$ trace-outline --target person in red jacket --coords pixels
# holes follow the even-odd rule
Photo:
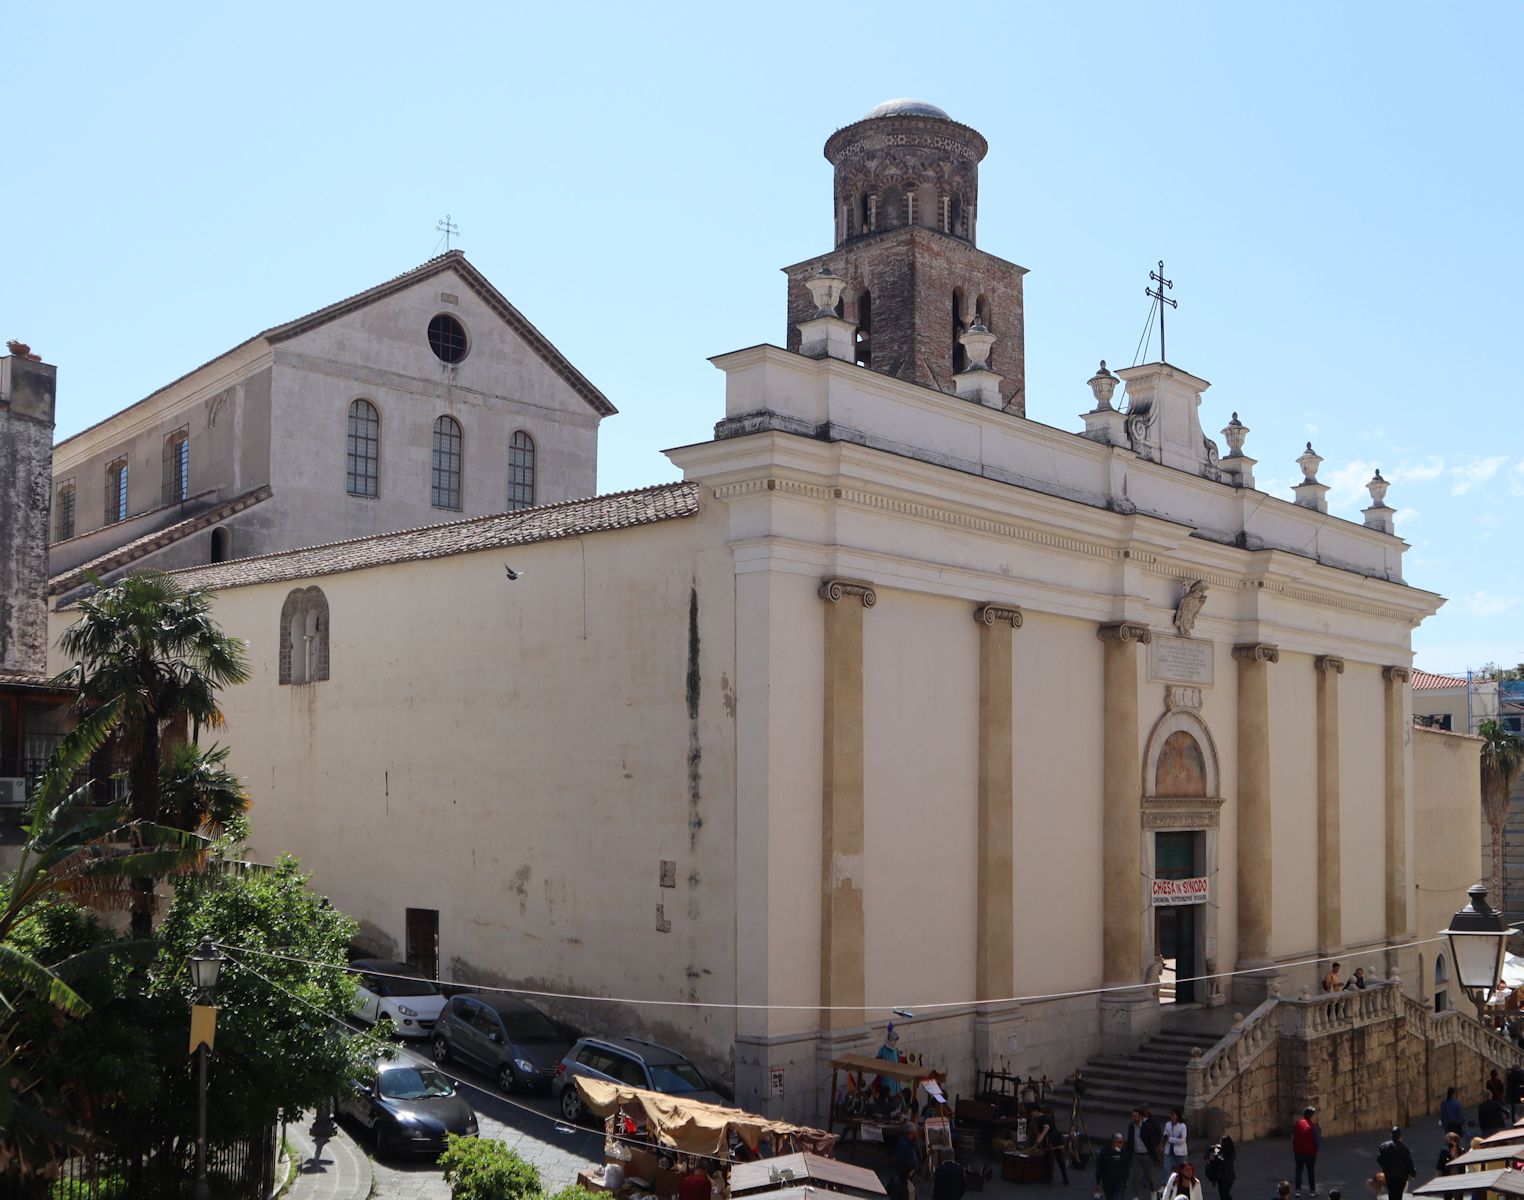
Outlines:
[[[1316,1171],[1316,1160],[1321,1141],[1321,1131],[1315,1119],[1316,1109],[1308,1105],[1293,1126],[1292,1143],[1295,1166],[1295,1196],[1302,1196],[1302,1183],[1304,1171],[1311,1196],[1317,1196]]]

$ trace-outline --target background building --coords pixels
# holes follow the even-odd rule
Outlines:
[[[128,566],[166,568],[244,557],[325,541],[437,522],[454,514],[498,512],[592,494],[596,486],[597,426],[615,407],[457,251],[449,252],[390,281],[258,335],[54,448],[51,574],[55,594],[83,584],[88,569],[108,580]]]

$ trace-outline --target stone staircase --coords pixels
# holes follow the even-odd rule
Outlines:
[[[1140,1048],[1128,1054],[1093,1057],[1080,1070],[1086,1089],[1080,1106],[1091,1142],[1099,1145],[1128,1124],[1132,1107],[1147,1104],[1162,1126],[1171,1108],[1184,1110],[1186,1095],[1186,1069],[1194,1047],[1206,1052],[1219,1040],[1218,1020],[1203,1014],[1192,1020],[1171,1021],[1171,1027],[1154,1036]],[[1073,1075],[1049,1093],[1059,1127],[1067,1130],[1074,1097]]]

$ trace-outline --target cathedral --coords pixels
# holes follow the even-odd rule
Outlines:
[[[1073,430],[1026,419],[1023,268],[978,246],[983,136],[929,103],[885,103],[828,138],[834,247],[787,268],[787,337],[715,357],[725,392],[712,434],[667,452],[682,480],[593,499],[546,491],[519,509],[496,498],[399,532],[315,523],[267,552],[183,565],[179,582],[216,591],[216,619],[249,643],[254,680],[225,696],[233,766],[248,780],[255,853],[296,852],[337,906],[361,918],[366,945],[454,980],[561,994],[547,1005],[591,1033],[639,1033],[688,1047],[757,1111],[824,1119],[833,1055],[873,1049],[897,1009],[904,1041],[966,1094],[988,1066],[1063,1079],[1093,1054],[1126,1053],[1189,1016],[1209,1049],[1238,1013],[1299,1012],[1331,956],[1384,982],[1349,1021],[1386,1029],[1411,1003],[1430,1010],[1447,971],[1439,931],[1478,874],[1475,748],[1411,726],[1412,632],[1443,600],[1409,582],[1379,475],[1361,521],[1330,514],[1311,446],[1289,497],[1257,491],[1243,421],[1208,399],[1208,382],[1169,361],[1077,372]],[[299,481],[305,502],[370,470],[369,441],[351,437]],[[555,420],[590,437],[604,408],[563,369]],[[322,388],[328,431],[378,380],[327,371]],[[450,287],[431,277],[405,319],[425,324]],[[1203,1067],[1191,1093],[1199,1110],[1224,1103],[1222,1082]],[[275,343],[274,362],[305,370],[325,349]],[[98,438],[66,442],[63,471],[85,463]],[[286,438],[270,441],[273,506]],[[53,636],[74,616],[60,592]]]

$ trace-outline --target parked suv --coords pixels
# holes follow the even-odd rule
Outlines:
[[[555,1069],[551,1092],[564,1119],[575,1124],[584,1113],[574,1077],[581,1076],[670,1094],[708,1103],[724,1105],[729,1103],[717,1093],[695,1065],[679,1052],[650,1041],[629,1037],[608,1040],[581,1038]]]
[[[500,1089],[507,1092],[549,1087],[560,1061],[570,1047],[570,1041],[540,1010],[522,1000],[499,994],[462,994],[451,997],[433,1028],[432,1049],[435,1062],[442,1065],[454,1060],[471,1064],[494,1075]]]

